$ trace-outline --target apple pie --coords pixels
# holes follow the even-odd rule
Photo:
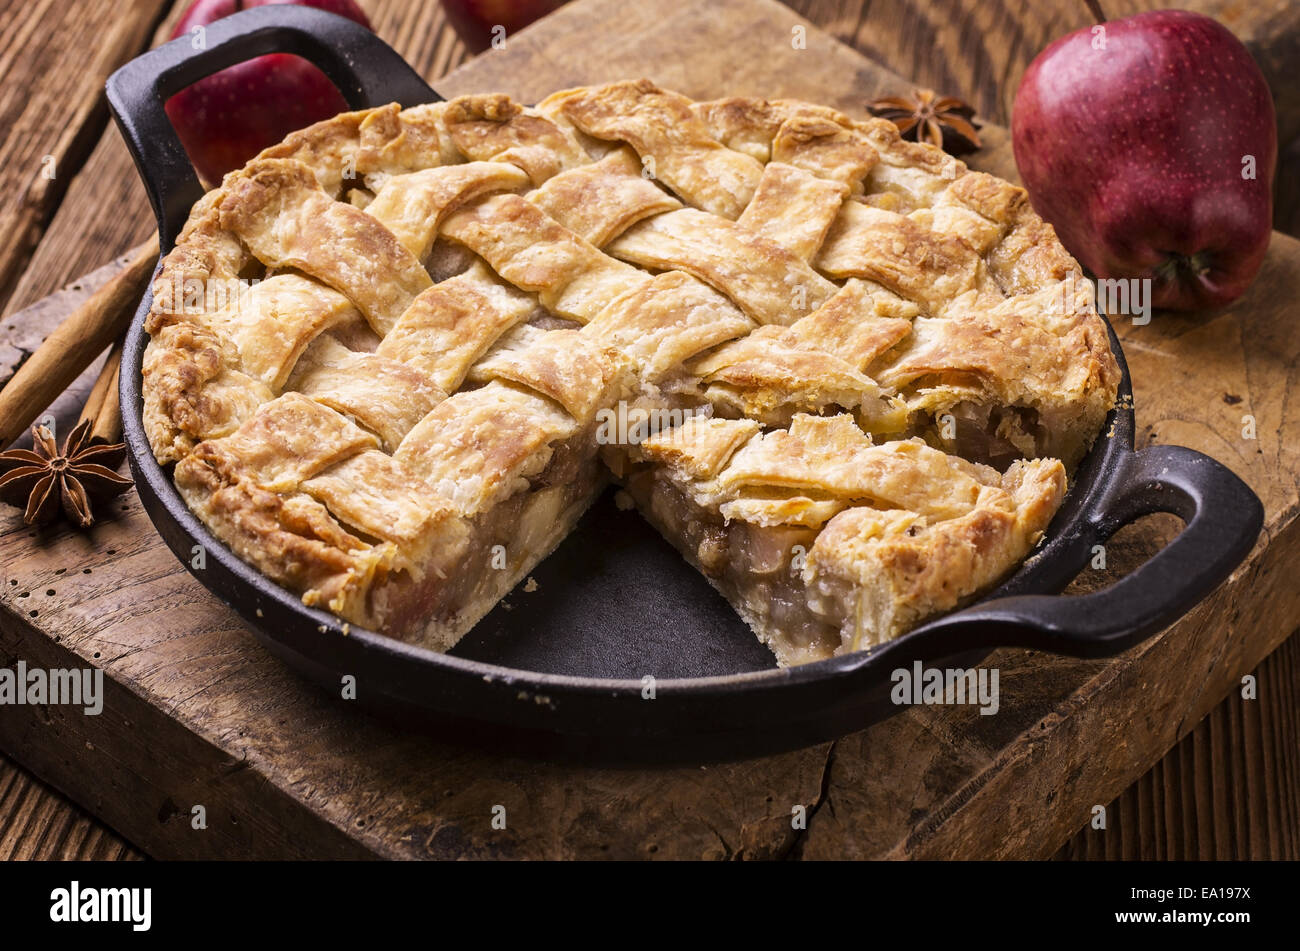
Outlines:
[[[198,203],[155,283],[143,377],[145,430],[187,504],[219,540],[268,577],[350,623],[446,651],[561,541],[611,480],[728,600],[784,665],[873,647],[988,590],[1033,551],[1115,398],[1119,374],[1086,279],[1017,186],[968,168],[934,147],[903,142],[893,125],[798,101],[733,98],[698,103],[643,79],[562,91],[529,108],[499,94],[346,113],[295,134],[228,176]]]

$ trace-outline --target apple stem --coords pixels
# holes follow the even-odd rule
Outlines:
[[[1106,22],[1107,18],[1100,5],[1099,0],[1085,0],[1085,3],[1095,20],[1099,24]]]
[[[1210,260],[1207,252],[1201,251],[1188,255],[1175,252],[1169,252],[1165,261],[1156,267],[1156,274],[1163,282],[1175,282],[1189,275],[1196,278],[1202,278],[1210,269]]]

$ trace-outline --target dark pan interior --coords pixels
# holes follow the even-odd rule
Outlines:
[[[776,668],[774,659],[729,605],[635,510],[619,510],[610,488],[586,514],[572,534],[531,573],[536,585],[520,584],[451,651],[455,655],[509,668],[596,678],[639,679],[650,672],[660,679],[720,676]]]

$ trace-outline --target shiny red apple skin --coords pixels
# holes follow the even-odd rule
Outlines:
[[[1054,226],[1064,246],[1096,276],[1104,278],[1151,278],[1154,307],[1196,309],[1225,305],[1244,292],[1260,268],[1271,236],[1272,190],[1277,150],[1275,111],[1265,79],[1245,47],[1223,26],[1200,14],[1172,10],[1147,13],[1105,24],[1105,49],[1094,49],[1094,28],[1084,28],[1055,41],[1032,62],[1019,87],[1013,110],[1012,132],[1015,160],[1036,211]],[[1254,179],[1243,178],[1244,156],[1255,157]]]
[[[200,176],[210,183],[218,183],[226,172],[241,166],[265,148],[282,140],[289,133],[347,110],[347,103],[334,85],[319,69],[297,56],[274,54],[252,59],[209,76],[168,99],[165,109]],[[196,0],[186,11],[172,33],[173,38],[190,35],[195,26],[204,26],[244,9],[293,0]],[[301,4],[342,15],[370,28],[366,15],[353,0],[304,0]]]
[[[479,53],[489,48],[493,37],[493,28],[499,26],[504,28],[506,37],[561,6],[567,0],[442,0],[442,5],[449,21],[470,52]]]

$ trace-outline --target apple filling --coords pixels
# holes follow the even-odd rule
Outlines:
[[[1032,408],[963,401],[938,414],[915,414],[908,434],[919,436],[932,446],[1002,471],[1018,460],[1043,456],[1047,436],[1038,422],[1038,412]]]
[[[727,521],[718,513],[696,503],[662,472],[644,468],[631,475],[625,486],[644,517],[722,594],[784,667],[831,657],[841,644],[838,626],[814,614],[807,605],[801,573],[801,562],[816,536],[815,530],[799,526],[764,527],[740,521]]]
[[[402,571],[372,589],[369,610],[372,625],[402,639],[443,651],[450,649],[519,582],[559,545],[608,483],[608,473],[593,452],[576,439],[558,448],[550,463],[526,489],[476,517],[470,522],[468,538],[445,573],[427,572],[422,576]]]

